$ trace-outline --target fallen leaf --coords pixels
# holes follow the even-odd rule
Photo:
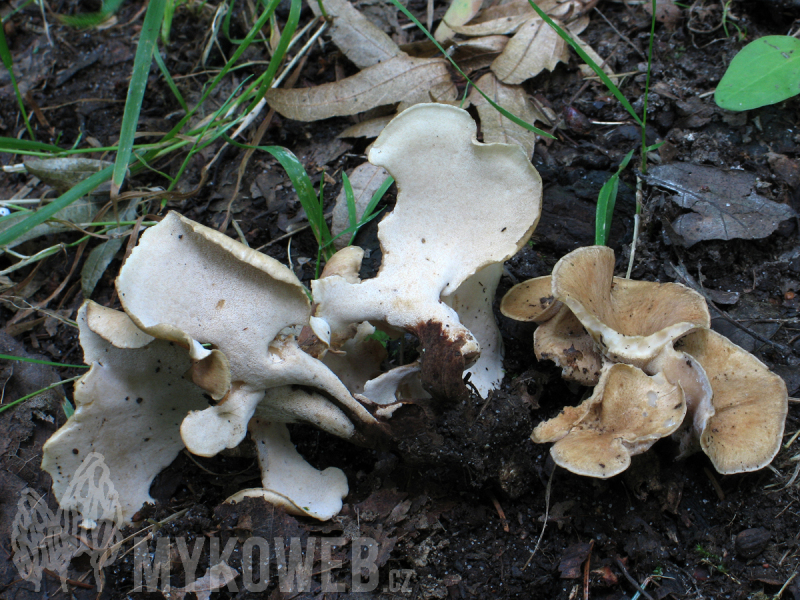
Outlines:
[[[360,137],[373,138],[377,137],[384,128],[396,115],[393,114],[385,116],[371,119],[358,123],[347,128],[337,136],[341,138],[352,137]]]
[[[302,121],[314,121],[337,116],[353,115],[378,106],[399,103],[408,106],[422,102],[450,102],[455,100],[457,91],[447,70],[447,61],[443,59],[420,59],[401,55],[367,68],[355,75],[337,82],[324,84],[312,88],[292,89],[275,88],[267,92],[266,99],[270,106],[284,117]]]
[[[169,590],[170,596],[176,600],[183,600],[186,594],[191,593],[196,594],[198,600],[210,600],[211,593],[218,590],[232,582],[239,575],[236,570],[229,566],[223,561],[209,568],[204,576],[197,580],[182,588],[173,589]]]
[[[590,543],[576,543],[567,548],[562,556],[558,567],[561,579],[577,579],[583,576],[581,567],[591,551],[591,547]]]
[[[572,38],[581,48],[596,64],[602,68],[614,85],[619,85],[619,80],[611,67],[606,64],[606,60],[602,57],[588,44],[579,37],[577,32],[569,28],[567,30],[570,34]],[[579,68],[584,76],[596,76],[595,71],[587,64],[581,64]]]
[[[524,24],[532,18],[530,13],[520,15],[506,16],[493,20],[469,25],[459,26],[453,25],[452,30],[461,35],[469,37],[477,37],[495,35],[509,35],[514,33]]]
[[[522,147],[528,158],[532,156],[536,140],[536,134],[521,127],[503,116],[481,95],[474,89],[470,92],[469,100],[477,109],[480,119],[483,141],[487,143],[498,142],[516,144]],[[510,86],[499,82],[493,73],[489,72],[480,78],[475,84],[479,88],[495,102],[527,122],[532,123],[536,120],[543,122],[544,118],[535,110],[523,88],[519,86]]]
[[[503,50],[508,42],[508,37],[501,35],[491,35],[472,39],[454,44],[451,48],[452,50],[452,57],[465,73],[469,73],[489,66],[492,62]]]
[[[347,0],[325,0],[324,6],[327,13],[333,19],[330,33],[332,41],[342,52],[349,59],[358,67],[363,69],[403,54],[391,38],[366,18]],[[317,2],[311,0],[308,4],[315,15],[319,16],[321,13]]]
[[[543,70],[553,70],[558,63],[568,61],[569,57],[567,45],[554,30],[540,19],[532,18],[522,25],[506,46],[504,50],[491,65],[491,69],[502,82],[510,84],[517,84],[536,76]]]
[[[450,26],[454,25],[459,26],[469,22],[480,10],[483,0],[452,0],[452,1],[441,22],[435,31],[434,36],[437,41],[441,43],[448,41],[452,38],[454,33]]]
[[[353,188],[356,212],[356,219],[360,220],[373,195],[389,175],[386,170],[366,162],[356,167],[349,176],[350,182]],[[348,208],[344,186],[338,196],[333,211],[331,229],[332,236],[336,236],[346,229],[350,227]],[[345,234],[335,239],[334,244],[337,250],[347,246],[353,234]]]
[[[667,165],[653,167],[644,178],[650,184],[676,192],[672,199],[677,205],[693,212],[679,216],[672,224],[676,232],[682,236],[687,247],[704,240],[758,239],[766,237],[776,230],[780,223],[795,216],[795,211],[787,205],[777,203],[756,193],[757,176],[751,173],[735,170],[724,170],[713,167],[695,165],[687,163],[675,163]]]

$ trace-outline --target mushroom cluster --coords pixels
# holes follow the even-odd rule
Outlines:
[[[80,338],[89,372],[75,384],[76,413],[45,443],[43,467],[53,478],[53,492],[63,508],[80,510],[80,499],[70,497],[70,481],[87,455],[103,455],[116,493],[116,510],[128,521],[148,501],[151,482],[182,450],[207,458],[239,445],[248,434],[256,446],[263,487],[238,491],[229,501],[258,495],[294,513],[325,520],[337,514],[348,491],[346,475],[335,466],[319,471],[306,462],[291,442],[287,423],[305,423],[362,445],[378,445],[386,435],[384,420],[398,404],[403,390],[417,398],[430,392],[437,400],[458,398],[465,392],[464,371],[469,368],[474,386],[484,395],[502,380],[502,347],[491,307],[504,262],[530,238],[541,210],[541,180],[519,146],[477,143],[475,123],[466,111],[446,105],[416,105],[397,116],[378,138],[368,157],[388,170],[399,186],[396,207],[378,228],[383,258],[379,275],[363,282],[358,275],[364,251],[356,247],[344,248],[331,259],[319,280],[312,282],[314,305],[298,278],[288,267],[222,234],[172,212],[145,233],[121,269],[116,285],[123,312],[86,301],[78,315]],[[382,371],[386,349],[370,337],[376,326],[388,332],[409,332],[419,336],[423,354],[418,362]]]
[[[555,442],[550,452],[558,465],[582,475],[606,479],[627,469],[632,456],[648,450],[659,439],[673,434],[680,441],[682,457],[702,448],[720,474],[749,472],[765,467],[779,451],[789,399],[784,381],[753,356],[711,329],[707,304],[701,295],[681,284],[634,281],[613,276],[614,252],[605,246],[583,247],[561,258],[550,275],[524,282],[511,289],[501,301],[501,313],[513,319],[539,323],[533,338],[536,358],[553,360],[561,368],[563,378],[594,387],[593,394],[578,406],[565,408],[558,416],[537,426],[531,436],[534,443]]]

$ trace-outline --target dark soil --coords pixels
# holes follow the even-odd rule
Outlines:
[[[192,539],[266,537],[341,538],[337,556],[349,552],[348,540],[360,536],[379,540],[379,587],[372,593],[324,592],[318,574],[309,593],[281,593],[274,578],[265,592],[221,591],[219,598],[381,597],[386,598],[641,598],[637,581],[651,598],[800,598],[800,492],[796,481],[798,445],[781,450],[771,467],[747,475],[719,476],[702,453],[676,463],[676,444],[664,439],[634,461],[628,472],[608,480],[585,479],[554,467],[546,448],[528,439],[533,426],[586,396],[586,389],[563,382],[557,367],[534,360],[531,325],[511,321],[497,314],[504,334],[507,375],[502,389],[485,402],[476,396],[440,415],[413,407],[398,413],[399,440],[390,450],[363,449],[304,427],[292,431],[299,448],[315,467],[337,466],[347,473],[351,491],[341,515],[327,524],[295,518],[254,499],[231,507],[221,502],[238,489],[257,485],[260,473],[253,457],[234,455],[199,460],[182,454],[155,482],[151,492],[159,503],[143,512],[144,526],[188,508],[184,515],[157,529],[157,535]],[[763,184],[760,193],[800,211],[800,126],[797,99],[744,114],[717,109],[710,94],[742,42],[731,25],[728,37],[720,27],[721,4],[708,1],[699,18],[656,27],[647,128],[663,165],[678,161],[754,172]],[[645,207],[632,276],[637,279],[686,283],[679,271],[702,283],[740,328],[712,312],[714,327],[784,376],[791,396],[800,395],[800,248],[797,218],[786,221],[771,236],[755,240],[703,241],[686,248],[670,224],[681,212],[662,189],[645,186]],[[516,282],[546,274],[564,253],[594,242],[594,209],[598,191],[627,152],[639,144],[639,131],[601,84],[585,85],[574,60],[527,83],[528,90],[567,118],[555,142],[538,144],[533,160],[545,183],[544,214],[531,244],[510,261],[497,298]],[[38,140],[70,147],[77,139],[103,147],[116,143],[141,16],[139,0],[124,4],[114,29],[82,32],[50,22],[51,47],[43,33],[41,12],[33,4],[12,17],[4,27],[15,63],[23,64],[23,82],[48,122],[36,121]],[[41,445],[65,418],[57,395],[42,397],[0,416],[0,598],[8,600],[62,596],[57,578],[46,575],[39,593],[15,574],[9,537],[20,491],[29,486],[46,495],[50,478],[40,470]],[[300,210],[288,179],[273,159],[257,152],[245,174],[232,211],[250,244],[287,263],[286,241],[265,245],[282,235]],[[595,13],[584,37],[620,73],[639,71],[621,89],[640,108],[646,80],[642,57],[649,40],[649,18],[642,8],[604,1],[598,6],[635,49]],[[262,143],[286,145],[304,160],[314,182],[360,163],[367,142],[344,143],[335,137],[351,119],[298,123],[275,116]],[[0,306],[0,321],[7,325],[0,352],[70,363],[81,362],[75,329],[36,313],[11,322],[20,309],[6,302]],[[211,13],[178,10],[165,60],[173,75],[195,75],[178,81],[187,98],[196,98],[207,76],[199,63]],[[198,194],[167,206],[205,224],[219,226],[235,186],[241,151],[230,148]],[[68,597],[159,598],[161,593],[133,592],[133,543],[129,541],[99,587],[86,560],[72,560]],[[749,40],[797,29],[800,3],[781,0],[729,3]],[[627,266],[633,230],[635,178],[630,168],[623,175],[611,239],[621,273]],[[138,130],[169,131],[180,109],[154,67]],[[46,299],[81,260],[73,247],[49,259],[31,279],[29,302]],[[353,70],[331,44],[313,49],[297,86],[334,80],[336,68]],[[16,399],[58,376],[51,370],[27,374],[2,362],[5,401]],[[14,137],[23,129],[9,79],[0,73],[0,135]],[[313,278],[316,245],[306,230],[292,238],[293,267],[304,282]],[[71,319],[84,299],[74,277],[49,308]],[[115,260],[93,294],[94,301],[118,307],[112,283],[120,262]],[[219,147],[213,147],[190,166],[180,191],[190,191],[200,180],[200,169]],[[129,183],[130,189],[165,184],[156,174],[141,170]],[[0,184],[5,199],[22,188],[28,176],[7,175]],[[800,428],[800,408],[792,402],[786,425],[786,441]],[[51,7],[60,14],[89,10],[76,2],[57,2]],[[374,223],[356,242],[377,251]],[[240,37],[245,17],[237,2],[231,34]],[[350,585],[350,566],[346,561],[334,578]],[[196,572],[199,577],[209,565],[207,544]],[[228,563],[241,573],[240,544]],[[410,573],[408,586],[400,590],[398,569]],[[180,569],[173,569],[172,588],[184,585]],[[153,166],[172,173],[180,166],[174,161]],[[424,16],[425,5],[412,1],[411,9]],[[339,185],[325,186],[331,202]],[[18,157],[2,156],[3,165],[19,162]],[[215,49],[208,66],[222,64]],[[753,332],[791,350],[762,342]],[[14,273],[16,283],[31,272]],[[233,91],[221,88],[220,101]]]

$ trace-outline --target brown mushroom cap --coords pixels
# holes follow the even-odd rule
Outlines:
[[[547,275],[529,280],[513,286],[505,295],[501,301],[500,310],[503,315],[518,321],[542,323],[555,316],[562,304],[554,296],[552,290],[551,276]]]
[[[681,424],[687,411],[681,388],[670,383],[660,374],[648,376],[638,368],[622,364],[613,364],[605,367],[594,393],[578,407],[569,407],[556,417],[536,427],[530,438],[535,442],[557,441],[550,451],[555,463],[576,474],[600,478],[608,478],[625,470],[630,464],[631,456],[644,452],[657,440],[674,432]]]
[[[710,418],[700,437],[701,447],[711,460],[718,472],[725,474],[748,472],[760,469],[770,463],[780,448],[788,406],[788,393],[783,379],[769,370],[762,362],[721,335],[711,330],[703,329],[691,333],[678,341],[676,348],[690,354],[701,364],[708,376],[713,393],[712,402],[715,412]]]
[[[613,250],[603,246],[582,247],[563,257],[555,266],[552,275],[553,295],[568,306],[592,336],[602,352],[611,360],[642,367],[651,360],[666,346],[682,335],[699,327],[710,327],[710,318],[704,297],[681,284],[635,281],[613,277],[615,259]]]
[[[598,384],[604,360],[603,356],[596,351],[594,341],[578,319],[565,305],[558,303],[559,307],[554,316],[538,326],[534,333],[534,351],[538,360],[551,360],[561,367],[563,378],[588,386],[594,386]]]

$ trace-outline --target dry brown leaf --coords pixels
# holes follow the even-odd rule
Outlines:
[[[395,114],[392,114],[363,121],[347,128],[338,135],[339,138],[357,137],[376,138],[388,123],[394,118]]]
[[[454,25],[451,27],[454,32],[467,37],[475,37],[497,35],[509,35],[514,33],[527,21],[532,18],[530,13],[520,15],[506,16],[488,21],[469,25],[458,26]]]
[[[366,162],[356,167],[348,177],[353,188],[356,213],[356,219],[360,220],[373,195],[389,175],[385,169]],[[336,236],[350,227],[349,215],[344,186],[338,196],[333,211],[331,229],[332,236]],[[337,250],[344,248],[352,238],[352,234],[344,234],[334,240],[333,244]]]
[[[284,117],[304,121],[314,121],[337,116],[354,115],[378,106],[399,103],[410,105],[422,102],[455,101],[457,91],[447,70],[447,61],[443,59],[420,59],[401,55],[367,68],[355,75],[337,82],[325,84],[311,88],[295,89],[270,89],[265,97],[270,106]]]
[[[504,117],[479,93],[473,89],[469,96],[469,100],[477,109],[480,119],[483,141],[487,143],[494,142],[517,144],[523,148],[528,158],[532,156],[536,140],[536,135]],[[499,82],[493,73],[489,72],[483,76],[476,82],[476,86],[480,89],[495,102],[513,114],[531,124],[536,120],[543,121],[528,99],[527,94],[520,86],[510,86]]]
[[[435,39],[441,43],[448,41],[452,38],[454,33],[450,26],[453,25],[460,26],[470,21],[480,10],[483,0],[452,0],[450,5],[434,34]]]
[[[568,61],[568,46],[555,31],[540,19],[536,18],[528,21],[521,27],[508,43],[504,50],[491,65],[491,69],[502,82],[510,84],[518,84],[537,75],[543,70],[553,70],[558,63]]]
[[[590,19],[588,15],[583,15],[567,23],[567,30],[574,35],[578,35],[586,29],[590,23]]]
[[[356,66],[362,69],[403,54],[398,47],[390,37],[366,18],[346,0],[325,0],[324,7],[329,16],[333,18],[330,34],[333,42]],[[315,0],[310,0],[308,4],[315,15],[319,16],[320,12],[319,5]]]
[[[490,66],[492,62],[503,50],[508,42],[509,38],[502,35],[496,35],[476,38],[452,45],[452,57],[461,68],[461,69],[467,73]]]

